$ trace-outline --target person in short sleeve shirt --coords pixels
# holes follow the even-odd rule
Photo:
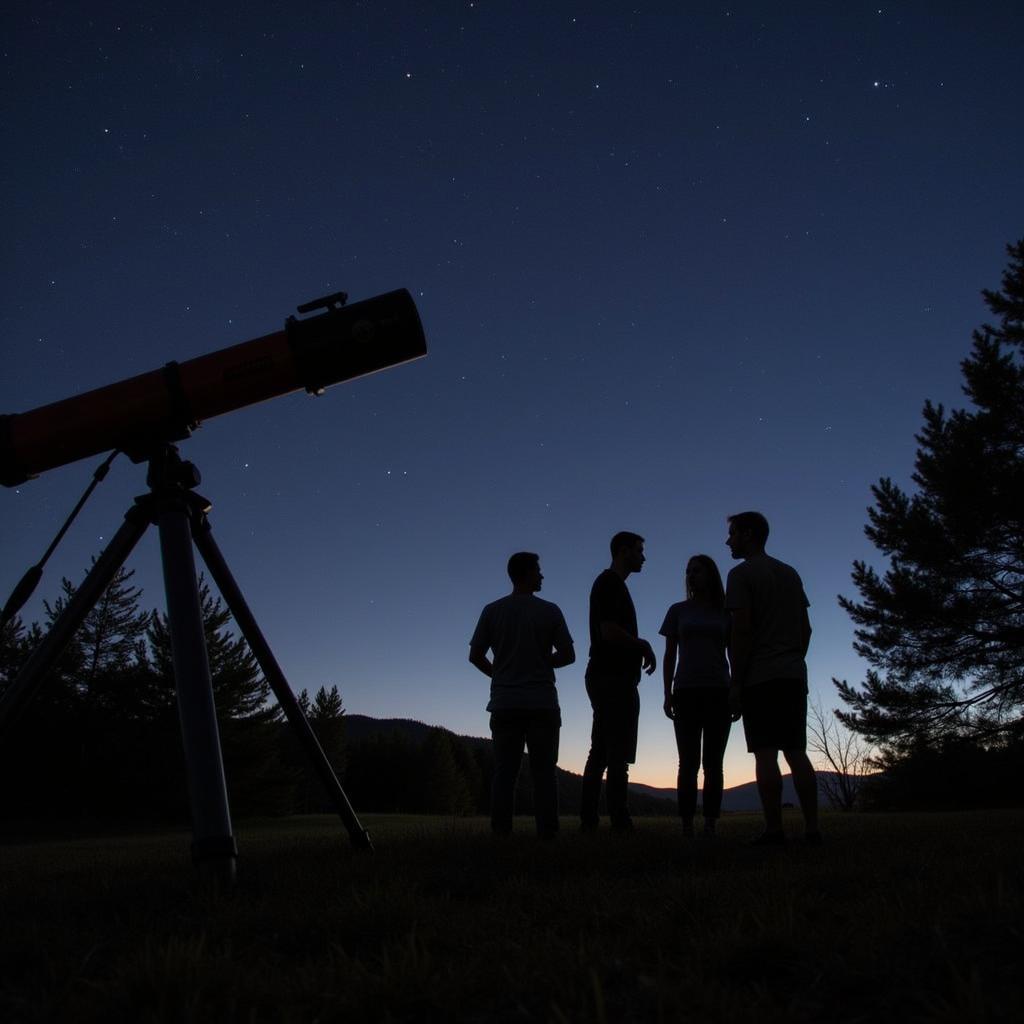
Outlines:
[[[593,710],[591,745],[584,769],[581,799],[581,828],[586,831],[597,827],[599,820],[598,808],[602,779],[607,770],[606,798],[611,827],[617,831],[630,831],[633,825],[628,806],[628,764],[635,762],[638,732],[639,698],[637,688],[643,670],[650,674],[655,670],[656,658],[649,642],[639,638],[635,608],[625,582],[630,574],[641,571],[645,561],[643,537],[624,531],[613,536],[611,543],[612,563],[594,581],[589,602],[590,654],[585,676],[587,693]]]
[[[799,574],[792,567],[764,553],[769,530],[767,519],[759,512],[746,512],[730,516],[727,544],[733,557],[742,561],[727,574],[726,606],[731,616],[730,662],[732,670],[730,698],[734,720],[742,715],[748,750],[754,754],[757,783],[765,819],[765,832],[753,842],[761,846],[785,842],[782,824],[782,780],[777,758],[780,750],[789,765],[805,821],[805,837],[808,842],[820,843],[816,775],[806,752],[807,672],[805,658],[812,632],[807,611],[809,604]]]
[[[665,651],[662,661],[665,713],[673,722],[679,759],[677,786],[678,805],[684,836],[692,836],[698,793],[698,772],[703,763],[704,777],[702,806],[705,836],[714,836],[720,814],[724,784],[723,760],[731,725],[729,699],[729,669],[726,658],[730,624],[721,577],[714,561],[708,555],[694,555],[687,563],[685,574],[686,600],[670,605],[659,633],[665,637]]]
[[[555,669],[574,663],[574,645],[559,606],[535,596],[543,581],[538,554],[519,551],[508,560],[507,571],[513,585],[512,593],[483,607],[470,644],[469,661],[491,679],[488,709],[495,756],[495,770],[492,783],[492,830],[498,835],[512,832],[515,787],[525,746],[530,756],[537,834],[549,840],[558,833],[557,762],[561,719],[555,683]]]

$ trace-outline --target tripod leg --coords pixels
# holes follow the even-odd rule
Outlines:
[[[11,725],[33,696],[74,635],[138,542],[149,524],[148,512],[136,504],[126,514],[124,522],[94,564],[45,637],[29,657],[0,700],[0,734]]]
[[[167,498],[163,503],[157,521],[159,530],[180,720],[193,821],[193,857],[198,865],[212,867],[222,885],[228,889],[234,881],[237,852],[232,830],[224,770],[194,561],[187,503],[183,494]]]
[[[333,769],[251,612],[214,539],[208,522],[202,513],[193,513],[193,534],[196,545],[213,579],[261,668],[289,722],[299,739],[314,769],[318,775],[348,832],[353,845],[359,848],[373,849],[369,834],[361,825]]]

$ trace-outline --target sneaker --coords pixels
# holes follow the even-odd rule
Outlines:
[[[777,846],[784,845],[786,841],[784,833],[780,831],[774,831],[770,832],[766,831],[753,839],[748,841],[747,845],[753,847]]]

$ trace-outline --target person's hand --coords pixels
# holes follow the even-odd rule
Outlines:
[[[666,696],[664,700],[663,707],[664,712],[667,718],[674,721],[674,710],[671,698],[671,696]]]
[[[741,687],[735,683],[729,686],[729,700],[731,716],[731,721],[736,722],[742,717],[742,706]]]
[[[642,669],[649,675],[653,674],[657,665],[657,660],[652,647],[647,641],[642,640],[643,647],[642,652]]]

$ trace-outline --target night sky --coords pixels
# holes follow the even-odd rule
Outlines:
[[[310,396],[298,393],[206,422],[181,449],[200,469],[216,538],[294,689],[338,685],[349,713],[410,718],[487,736],[487,680],[467,663],[468,641],[482,605],[508,591],[504,562],[518,548],[541,553],[545,597],[561,605],[577,645],[578,663],[557,673],[564,720],[560,766],[581,771],[591,722],[583,686],[589,585],[609,560],[608,539],[621,528],[644,535],[649,562],[630,582],[642,633],[662,652],[658,629],[691,553],[706,552],[727,572],[726,515],[759,508],[773,525],[767,550],[800,570],[812,605],[811,695],[835,707],[830,677],[863,678],[836,594],[849,594],[853,558],[879,559],[862,534],[872,483],[885,474],[908,484],[924,399],[961,404],[959,363],[987,312],[979,290],[998,286],[1008,242],[1024,235],[1023,8],[1020,4],[644,4],[418,3],[76,4],[32,1],[4,19],[0,132],[4,200],[0,412],[19,412],[277,330],[299,302],[343,288],[354,301],[405,286],[414,294],[428,337],[428,358]],[[101,460],[97,455],[1,493],[0,601],[43,552]],[[77,583],[144,485],[144,469],[121,457],[54,557],[23,618],[35,622],[65,575]],[[661,666],[643,685],[638,782],[674,785],[673,729],[661,712]],[[130,560],[147,607],[164,605],[155,529]],[[754,777],[737,727],[726,760],[726,786]]]

